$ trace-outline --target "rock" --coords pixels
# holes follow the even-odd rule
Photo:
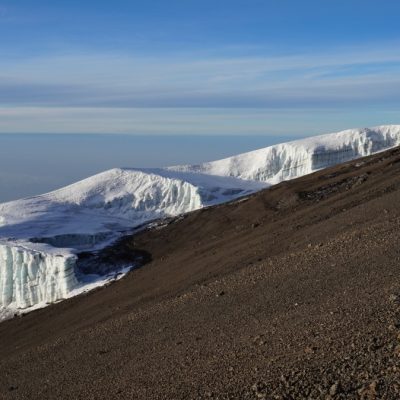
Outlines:
[[[337,382],[335,383],[330,387],[329,394],[332,396],[334,396],[340,392],[340,384],[341,383]]]
[[[256,384],[253,384],[251,388],[253,390],[251,391],[258,392],[260,384],[258,383],[254,383]]]
[[[393,294],[390,294],[389,298],[390,302],[394,302],[392,303],[396,302],[397,298],[397,295],[396,295],[392,293]]]
[[[315,351],[313,347],[309,346],[305,348],[304,352],[307,354],[313,354]]]
[[[394,352],[396,356],[400,357],[400,345],[397,345],[394,350]]]

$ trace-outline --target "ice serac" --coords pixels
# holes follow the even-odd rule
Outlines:
[[[77,282],[74,269],[76,260],[75,256],[71,255],[67,257],[56,255],[43,253],[23,248],[17,245],[12,245],[0,244],[0,263],[1,267],[0,274],[0,304],[4,307],[15,305],[22,308],[30,307],[40,303],[52,303],[58,300],[65,298],[69,292],[77,286]]]
[[[366,129],[349,130],[281,144],[223,159],[198,165],[187,165],[155,169],[112,169],[50,193],[7,203],[0,204],[0,318],[2,309],[7,311],[45,305],[78,293],[82,288],[95,285],[87,276],[88,272],[104,273],[108,269],[93,263],[86,270],[77,260],[80,252],[100,249],[140,225],[160,218],[179,215],[207,206],[225,202],[283,181],[301,176],[326,167],[385,150],[400,144],[400,126],[392,125]],[[104,277],[95,281],[104,284]]]
[[[195,165],[185,165],[169,167],[170,170],[202,173],[220,176],[229,176],[247,180],[253,180],[265,182],[272,184],[302,176],[317,170],[385,150],[400,145],[400,125],[390,125],[370,128],[346,130],[341,132],[322,135],[272,146],[216,161]]]

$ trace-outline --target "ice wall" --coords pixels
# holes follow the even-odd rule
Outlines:
[[[77,287],[78,283],[75,274],[76,257],[74,255],[66,256],[61,256],[43,253],[23,248],[17,245],[0,244],[0,307],[13,306],[17,308],[25,308],[42,303],[52,303],[58,300],[65,298],[70,291]]]
[[[186,165],[169,167],[170,170],[192,172],[222,176],[229,176],[243,179],[260,181],[275,184],[282,181],[299,177],[317,170],[371,154],[400,145],[400,125],[395,125],[370,128],[348,130],[336,133],[328,134],[276,145],[216,161],[204,163],[199,165]]]

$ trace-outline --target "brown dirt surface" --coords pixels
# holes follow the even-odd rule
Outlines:
[[[0,325],[0,398],[9,399],[370,399],[400,399],[400,152],[399,148],[324,170],[268,189],[240,201],[196,211],[125,239],[104,253],[105,258],[128,259],[140,254],[147,263],[123,279],[109,286],[5,322]]]

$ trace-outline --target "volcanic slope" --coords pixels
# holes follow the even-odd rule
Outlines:
[[[236,202],[199,210],[128,238],[104,252],[103,257],[134,258],[139,252],[147,260],[146,264],[112,285],[0,324],[0,399],[200,399],[204,398],[237,399],[394,399],[400,398],[400,174],[400,149],[395,149],[334,167],[291,181],[282,183]]]
[[[158,169],[143,169],[117,168],[101,173],[52,192],[33,197],[0,204],[0,321],[16,313],[24,313],[86,291],[91,287],[102,285],[113,279],[111,273],[122,272],[127,266],[91,264],[89,270],[79,262],[79,254],[103,248],[146,223],[164,217],[171,217],[212,205],[224,203],[286,180],[293,179],[327,167],[386,150],[400,145],[400,125],[387,125],[370,128],[352,129],[275,145],[224,159],[196,165],[184,165]]]

